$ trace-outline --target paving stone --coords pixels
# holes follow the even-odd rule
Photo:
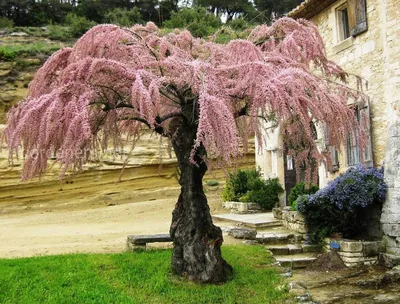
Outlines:
[[[302,250],[304,253],[311,252],[321,252],[322,250],[322,246],[320,245],[308,244],[304,244],[306,245],[302,245]]]
[[[274,256],[274,257],[278,263],[279,262],[281,266],[285,267],[298,268],[305,268],[315,260],[316,260],[316,257],[308,255],[302,254],[298,254],[296,255],[295,255]]]
[[[239,239],[243,239],[254,240],[257,234],[257,231],[252,229],[242,228],[233,228],[235,229],[231,229],[228,233],[228,235],[232,235],[235,238]]]

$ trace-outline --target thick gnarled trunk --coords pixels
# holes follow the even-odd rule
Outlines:
[[[173,145],[178,161],[181,177],[180,175],[181,192],[173,214],[170,234],[173,240],[174,244],[172,260],[172,270],[178,275],[187,277],[190,280],[205,283],[220,283],[225,282],[232,276],[232,268],[221,256],[221,247],[223,238],[221,229],[213,224],[207,200],[203,190],[202,180],[204,175],[207,170],[207,166],[203,163],[199,163],[197,167],[189,162],[191,148],[194,142],[195,134],[195,130],[181,130],[180,134],[173,140]],[[201,154],[201,150],[196,156],[199,160]]]

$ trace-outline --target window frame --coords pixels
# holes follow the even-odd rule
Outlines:
[[[357,120],[362,128],[363,128],[367,136],[363,155],[361,155],[361,151],[358,140],[357,136],[352,136],[348,135],[347,139],[346,148],[346,156],[347,166],[350,167],[360,164],[363,164],[369,167],[373,167],[373,155],[372,144],[371,129],[370,108],[370,104],[368,100],[364,105],[353,105],[355,112]],[[355,130],[351,131],[355,133]]]
[[[349,11],[348,5],[346,0],[346,2],[335,8],[335,19],[337,30],[337,42],[340,43],[352,37],[350,32],[351,30],[350,28]]]

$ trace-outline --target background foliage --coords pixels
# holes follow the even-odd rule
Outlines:
[[[225,0],[196,0],[192,1],[162,0],[131,1],[125,0],[104,1],[94,0],[43,0],[39,1],[31,0],[6,1],[0,2],[0,27],[10,27],[9,23],[5,26],[2,18],[6,18],[12,22],[16,26],[41,26],[51,24],[65,24],[68,14],[73,13],[96,23],[102,23],[116,21],[115,16],[121,16],[117,23],[121,25],[128,25],[127,18],[136,22],[146,21],[153,21],[159,26],[163,25],[165,21],[171,19],[175,12],[185,8],[197,9],[197,7],[201,7],[205,9],[211,14],[219,18],[223,15],[225,19],[228,23],[238,18],[241,18],[251,23],[269,23],[288,12],[301,2],[301,0],[239,0],[235,1]],[[115,9],[121,9],[116,12]]]
[[[239,170],[238,171],[230,174],[222,194],[224,201],[232,201],[251,202],[258,203],[263,209],[270,210],[279,202],[279,195],[284,191],[277,178],[264,180],[261,176],[258,170]]]
[[[307,184],[303,182],[300,182],[295,185],[291,190],[288,196],[288,204],[292,206],[292,210],[296,210],[296,200],[297,200],[299,196],[313,194],[319,190],[319,189],[318,185],[311,184]]]

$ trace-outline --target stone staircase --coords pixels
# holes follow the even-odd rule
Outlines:
[[[266,249],[270,251],[276,261],[283,267],[289,267],[293,269],[298,268],[305,268],[315,260],[317,255],[322,251],[322,247],[314,245],[306,245],[302,235],[291,231],[281,226],[276,226],[268,230],[257,231],[256,240],[259,243],[265,245]]]
[[[270,251],[276,261],[280,266],[295,269],[300,268],[304,268],[311,264],[316,258],[318,254],[322,252],[322,247],[317,245],[310,245],[306,244],[302,234],[290,230],[282,225],[280,221],[273,218],[270,214],[266,214],[264,223],[259,220],[262,218],[261,214],[257,214],[258,225],[255,228],[254,221],[251,221],[252,215],[248,214],[245,216],[230,214],[225,215],[219,215],[214,217],[215,220],[221,220],[225,222],[230,221],[230,222],[243,227],[242,229],[249,229],[244,227],[254,228],[258,231],[254,240],[244,242],[258,243],[264,245],[266,249]],[[243,238],[243,233],[239,237],[235,234],[230,237]],[[229,235],[229,228],[225,230]],[[236,231],[239,228],[235,227]]]

